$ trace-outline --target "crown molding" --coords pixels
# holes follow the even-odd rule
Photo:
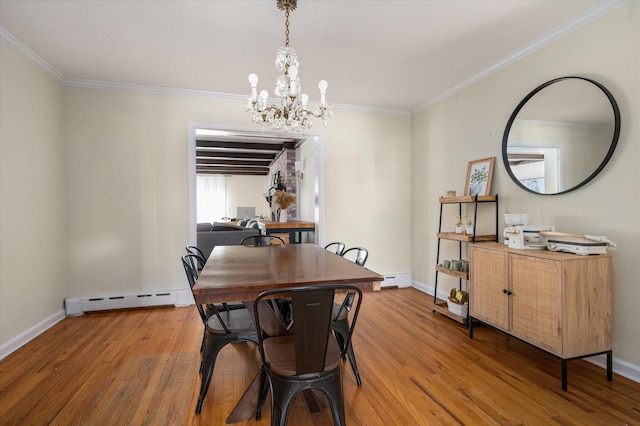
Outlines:
[[[239,101],[246,102],[246,96],[214,92],[195,90],[133,84],[125,83],[116,83],[112,82],[82,79],[65,78],[63,82],[65,86],[104,90],[109,90],[131,92],[162,95],[169,95],[193,97],[212,98],[229,101]]]
[[[207,98],[219,100],[238,102],[244,104],[247,100],[247,95],[228,94],[224,93],[174,88],[110,82],[80,79],[64,78],[64,86],[106,90],[110,90],[141,93],[163,95],[169,95]],[[333,110],[367,113],[376,114],[391,115],[410,116],[410,110],[361,106],[338,104],[330,104]],[[279,100],[270,98],[270,101],[276,102]]]
[[[42,71],[60,83],[64,82],[64,76],[48,63],[2,27],[0,27],[0,41],[33,64]]]
[[[631,0],[609,0],[601,3],[575,18],[570,21],[565,25],[547,33],[531,43],[517,50],[510,55],[491,65],[484,70],[467,79],[416,107],[411,109],[411,114],[415,114],[440,102],[467,87],[506,67],[548,45],[600,18],[629,2]]]

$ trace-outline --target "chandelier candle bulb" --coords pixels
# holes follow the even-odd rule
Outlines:
[[[320,91],[321,97],[321,104],[324,105],[325,105],[326,99],[325,100],[326,91],[328,87],[328,85],[327,81],[323,80],[322,80],[318,83],[318,87]]]
[[[249,75],[248,79],[250,83],[252,92],[251,95],[251,100],[256,100],[257,96],[257,90],[258,76],[254,73],[253,73]]]

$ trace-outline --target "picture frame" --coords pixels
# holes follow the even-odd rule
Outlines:
[[[468,166],[464,196],[485,196],[490,195],[492,176],[494,167],[495,157],[490,157],[468,162]]]

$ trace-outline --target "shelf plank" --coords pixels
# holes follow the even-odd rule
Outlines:
[[[440,238],[450,240],[466,242],[474,242],[474,239],[472,235],[460,234],[453,232],[440,232],[442,233],[437,233],[437,237]],[[496,235],[490,234],[476,234],[475,237],[475,242],[492,241],[497,241]]]
[[[496,195],[490,195],[488,196],[469,196],[447,197],[440,197],[439,202],[443,204],[456,203],[471,203],[476,202],[476,197],[478,202],[491,202],[496,201]]]
[[[467,280],[469,279],[469,275],[468,272],[457,271],[437,265],[435,267],[436,271],[459,278],[461,278]]]
[[[467,318],[459,316],[449,311],[446,301],[442,301],[441,299],[437,299],[436,303],[431,305],[433,310],[454,320],[461,324],[466,325],[467,323]]]

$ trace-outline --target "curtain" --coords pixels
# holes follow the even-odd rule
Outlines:
[[[222,217],[226,216],[226,181],[224,176],[220,175],[197,175],[197,223],[208,222],[215,222],[220,221]]]

